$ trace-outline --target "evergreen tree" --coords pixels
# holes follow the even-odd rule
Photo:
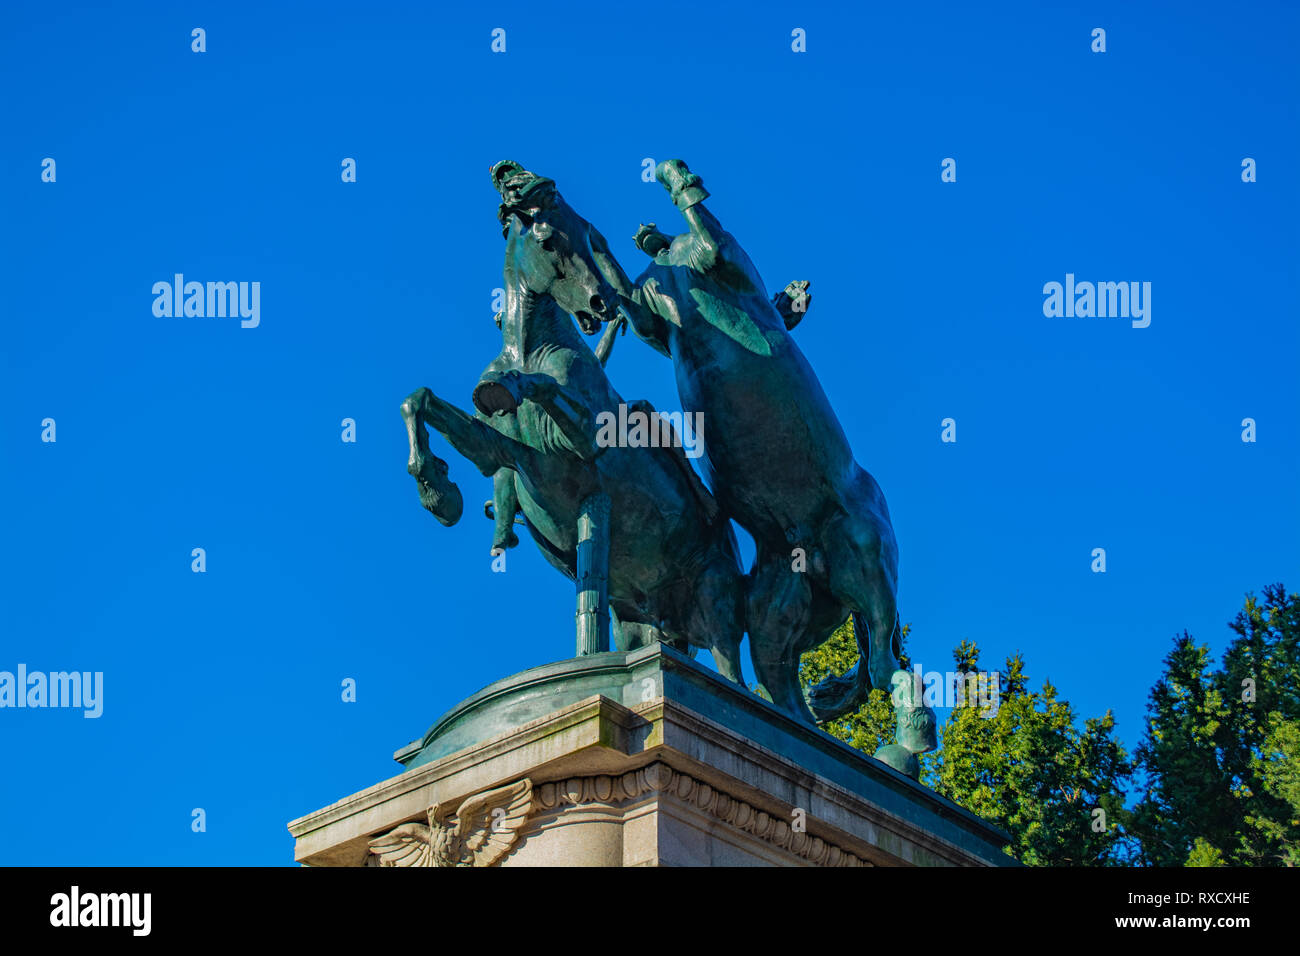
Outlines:
[[[1287,594],[1281,583],[1264,587],[1262,602],[1251,593],[1229,627],[1237,634],[1225,653],[1219,693],[1230,709],[1225,746],[1225,762],[1232,776],[1234,795],[1242,805],[1245,825],[1234,863],[1258,865],[1295,865],[1300,843],[1300,762],[1300,594]]]
[[[1224,738],[1224,722],[1229,715],[1210,669],[1210,651],[1184,631],[1164,661],[1164,673],[1149,694],[1146,736],[1135,752],[1138,765],[1147,773],[1147,790],[1133,813],[1132,828],[1140,846],[1139,857],[1143,864],[1161,866],[1185,865],[1199,837],[1205,845],[1198,851],[1198,860],[1206,859],[1209,849],[1224,850],[1244,824],[1232,796],[1230,775],[1220,763],[1220,745]]]
[[[1132,763],[1115,734],[1112,714],[1086,720],[1080,732],[1072,707],[1049,681],[1033,693],[1019,652],[1004,662],[997,712],[985,716],[978,707],[956,706],[940,731],[941,750],[921,758],[923,783],[1007,831],[1012,839],[1006,851],[1030,865],[1106,865],[1132,863],[1163,866],[1300,865],[1300,596],[1276,584],[1264,588],[1261,600],[1250,594],[1230,626],[1235,635],[1216,670],[1208,648],[1183,632],[1165,659],[1163,673],[1149,694],[1144,737]],[[896,719],[888,693],[876,689],[861,710],[824,727],[834,735],[869,754],[894,739]],[[806,688],[830,673],[845,673],[859,657],[851,620],[825,644],[804,656],[800,674]],[[979,672],[979,649],[965,640],[953,652],[958,674]],[[1125,788],[1137,770],[1145,778],[1143,794],[1131,810],[1124,807]]]
[[[1211,671],[1209,651],[1184,632],[1165,661],[1165,672],[1150,694],[1146,733],[1137,755],[1148,785],[1134,813],[1133,826],[1143,862],[1154,865],[1295,865],[1300,837],[1300,597],[1277,584],[1265,588],[1262,602],[1251,593],[1230,626],[1237,635],[1227,648],[1222,669]]]
[[[1048,682],[1041,693],[1030,693],[1020,654],[1009,659],[1000,677],[998,710],[986,716],[978,706],[956,706],[942,728],[940,751],[921,757],[923,783],[1007,831],[1013,840],[1006,850],[1024,863],[1039,865],[1098,865],[1119,861],[1124,839],[1123,785],[1131,771],[1124,749],[1113,736],[1114,722],[1110,714],[1086,722],[1084,733],[1077,730],[1073,711]],[[855,713],[823,726],[829,733],[868,753],[893,740],[896,720],[889,694],[874,689],[868,702]],[[851,622],[838,630],[829,642],[803,656],[801,678],[806,688],[830,673],[843,673],[857,661],[858,653]],[[979,649],[965,640],[953,651],[957,673],[979,673]]]
[[[1265,792],[1276,801],[1276,810],[1271,816],[1263,813],[1248,813],[1246,819],[1248,825],[1257,832],[1257,837],[1276,849],[1272,854],[1277,861],[1289,867],[1300,865],[1300,721],[1285,719],[1275,712],[1270,731],[1265,739],[1261,756],[1254,762]],[[1264,853],[1265,862],[1275,862]]]
[[[1103,717],[1087,719],[1080,733],[1073,709],[1048,680],[1039,692],[1031,691],[1019,652],[1005,661],[999,705],[991,715],[974,706],[954,707],[942,730],[942,747],[929,764],[927,782],[939,792],[1007,831],[1013,840],[1006,851],[1027,865],[1076,866],[1108,865],[1124,861],[1125,831],[1124,786],[1132,771],[1126,753],[1114,734],[1114,720],[1109,710]],[[964,641],[953,654],[959,671],[978,671],[978,648]]]

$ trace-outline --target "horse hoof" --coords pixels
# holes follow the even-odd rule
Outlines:
[[[452,526],[459,521],[463,513],[463,498],[457,484],[449,479],[446,463],[434,456],[420,457],[418,463],[414,458],[408,465],[408,471],[415,468],[412,472],[416,479],[421,503],[443,526]]]
[[[905,747],[898,744],[888,744],[881,747],[873,754],[874,758],[883,762],[894,769],[915,780],[919,780],[920,767],[917,757]]]
[[[449,527],[455,525],[462,515],[463,503],[460,491],[454,483],[450,483],[446,491],[438,491],[422,480],[418,480],[421,504],[443,525]]]
[[[513,413],[518,409],[519,399],[503,382],[488,380],[479,383],[473,391],[472,400],[476,408],[485,415],[492,415],[498,413]]]
[[[857,708],[866,697],[859,679],[859,662],[843,676],[833,675],[829,676],[809,690],[807,697],[808,704],[818,722],[823,723],[836,719]]]

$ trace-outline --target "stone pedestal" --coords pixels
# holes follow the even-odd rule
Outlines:
[[[1002,851],[1006,835],[884,764],[782,713],[765,701],[660,644],[634,651],[599,653],[525,671],[485,688],[446,714],[421,738],[395,754],[405,772],[289,823],[298,862],[316,866],[412,865],[588,866],[703,865],[722,866],[1015,865]]]

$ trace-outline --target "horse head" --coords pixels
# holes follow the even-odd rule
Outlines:
[[[493,183],[503,198],[498,213],[508,245],[505,275],[517,285],[513,292],[537,298],[548,296],[564,311],[573,315],[584,333],[591,335],[600,330],[601,323],[613,319],[619,299],[618,292],[606,278],[610,256],[605,238],[563,199],[552,180],[537,175],[510,161],[499,162],[490,169]]]

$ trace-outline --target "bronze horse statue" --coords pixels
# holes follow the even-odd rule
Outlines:
[[[800,654],[823,642],[852,613],[862,657],[849,675],[829,678],[811,691],[807,700],[819,722],[855,710],[872,687],[889,689],[901,649],[897,607],[898,551],[884,494],[874,478],[855,461],[849,442],[811,366],[789,333],[790,323],[767,293],[759,273],[737,241],[702,203],[709,193],[679,159],[659,164],[656,175],[687,222],[689,231],[672,238],[646,225],[635,236],[639,248],[654,259],[633,285],[611,256],[601,259],[605,277],[617,290],[637,335],[673,361],[682,407],[703,412],[708,427],[704,447],[705,474],[721,508],[753,536],[758,552],[748,578],[747,623],[755,672],[777,705],[808,720],[808,711],[798,680]]]
[[[599,444],[595,424],[601,412],[616,413],[623,401],[570,319],[571,314],[589,335],[617,318],[618,292],[603,278],[609,251],[603,237],[568,206],[552,182],[507,161],[491,167],[492,180],[502,197],[499,215],[505,240],[504,279],[507,305],[501,318],[502,348],[473,392],[474,416],[421,388],[401,404],[410,442],[409,472],[416,477],[423,504],[447,525],[458,519],[463,505],[444,464],[429,451],[425,423],[441,434],[485,475],[494,477],[494,549],[509,547],[515,540],[510,528],[517,510],[546,560],[579,584],[580,654],[609,649],[600,637],[606,585],[616,645],[621,651],[659,639],[679,648],[708,647],[723,677],[741,680],[739,645],[744,633],[744,584],[733,530],[679,447],[626,447]]]

